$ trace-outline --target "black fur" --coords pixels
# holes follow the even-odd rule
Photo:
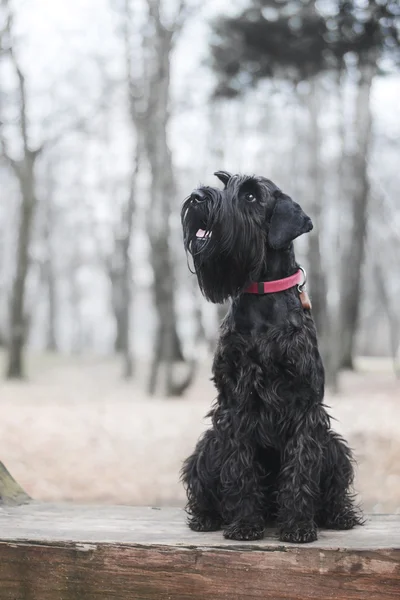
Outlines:
[[[200,439],[194,452],[184,463],[182,474],[188,497],[189,526],[196,531],[212,531],[223,528],[225,537],[238,540],[262,539],[266,523],[277,522],[281,541],[310,542],[317,539],[317,526],[339,529],[349,529],[362,522],[361,515],[354,505],[350,489],[353,481],[352,457],[348,446],[330,427],[330,419],[323,404],[324,388],[324,369],[318,349],[315,327],[310,311],[302,308],[296,288],[274,294],[258,295],[242,293],[251,282],[274,280],[294,274],[298,269],[291,241],[312,229],[311,220],[290,197],[282,193],[276,185],[264,178],[240,176],[221,171],[216,174],[225,186],[223,190],[201,186],[183,203],[182,216],[185,248],[192,257],[200,288],[207,299],[218,303],[232,297],[231,308],[221,327],[221,333],[213,364],[213,378],[219,395],[211,412],[212,426]]]

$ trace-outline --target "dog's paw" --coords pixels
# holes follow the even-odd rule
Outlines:
[[[204,515],[200,516],[193,516],[189,518],[188,524],[190,529],[197,532],[208,532],[217,531],[221,529],[222,522],[220,518],[210,515]]]
[[[348,512],[340,513],[334,516],[330,516],[325,519],[324,526],[325,528],[335,530],[349,530],[353,528],[358,525],[363,525],[364,521],[361,515],[356,513],[357,512],[349,511]]]
[[[280,533],[280,540],[284,542],[297,543],[308,543],[313,542],[317,540],[317,530],[315,526],[311,525],[309,526],[302,526],[287,530],[283,529]]]
[[[264,537],[264,523],[238,523],[233,523],[226,527],[224,531],[224,538],[229,539],[242,541],[259,540]]]

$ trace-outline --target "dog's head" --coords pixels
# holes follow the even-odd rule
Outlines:
[[[199,285],[206,298],[215,303],[219,303],[242,292],[250,283],[258,280],[267,263],[269,249],[282,250],[290,246],[295,238],[311,230],[313,226],[311,220],[303,211],[299,205],[286,195],[271,181],[263,177],[234,175],[224,171],[214,173],[224,185],[224,189],[203,186],[193,191],[184,203],[181,213],[185,248],[192,255]]]

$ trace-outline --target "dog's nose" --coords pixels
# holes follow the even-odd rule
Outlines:
[[[206,197],[204,193],[200,190],[196,190],[192,193],[191,197],[193,202],[200,203],[204,202],[206,199]]]

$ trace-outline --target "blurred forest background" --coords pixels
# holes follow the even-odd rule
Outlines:
[[[0,458],[35,498],[145,503],[182,503],[185,497],[177,476],[181,463],[205,425],[202,419],[215,395],[208,376],[218,325],[227,308],[209,305],[201,298],[184,256],[179,213],[183,200],[199,182],[212,184],[214,170],[261,174],[273,180],[304,207],[315,223],[313,232],[297,242],[298,261],[305,266],[329,384],[328,403],[339,422],[336,427],[350,439],[359,462],[358,489],[367,510],[400,511],[400,296],[400,155],[400,10],[397,2],[386,0],[77,0],[0,0],[0,364],[4,377],[0,385]]]

